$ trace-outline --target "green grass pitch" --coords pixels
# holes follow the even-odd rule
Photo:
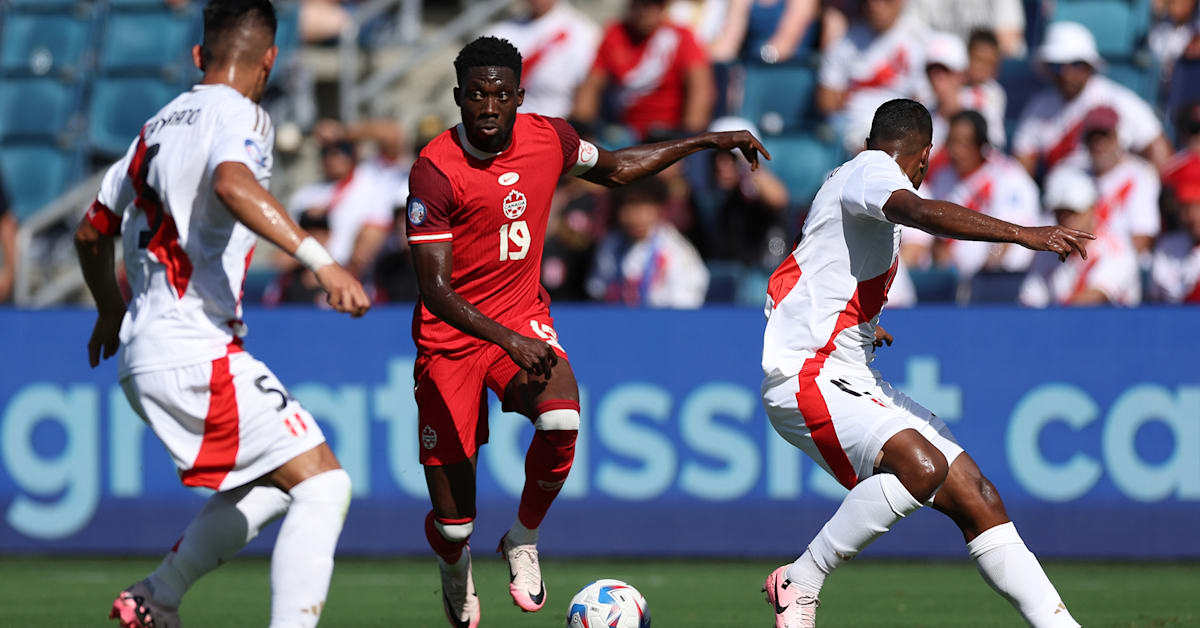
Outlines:
[[[600,577],[622,578],[637,587],[648,598],[655,626],[660,628],[771,627],[773,619],[760,591],[762,581],[777,561],[632,560],[613,561],[552,559],[542,562],[549,595],[547,607],[537,614],[523,615],[508,598],[506,568],[496,557],[479,557],[474,570],[483,610],[483,627],[563,627],[567,603],[578,587]],[[1003,627],[1023,625],[1014,611],[985,585],[969,562],[916,563],[861,560],[848,565],[830,578],[823,595],[820,622],[825,627]],[[1050,563],[1046,569],[1083,626],[1200,626],[1200,564]],[[3,626],[64,627],[104,626],[108,605],[117,591],[147,573],[157,562],[149,560],[0,557],[0,604]],[[447,625],[442,616],[437,570],[433,559],[370,560],[344,559],[338,563],[321,627],[441,627]],[[267,625],[269,601],[268,563],[263,559],[236,559],[200,582],[184,602],[181,617],[189,628],[242,628]]]

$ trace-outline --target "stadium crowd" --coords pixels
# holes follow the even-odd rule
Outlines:
[[[891,292],[890,307],[932,302],[1019,302],[1027,305],[1168,302],[1200,302],[1200,95],[1180,103],[1172,73],[1182,60],[1200,59],[1200,22],[1196,0],[1153,0],[1138,52],[1156,77],[1149,100],[1109,75],[1106,45],[1083,25],[1056,18],[1051,5],[1029,0],[629,0],[624,15],[609,24],[597,24],[566,0],[525,0],[523,16],[492,25],[485,32],[513,41],[524,57],[522,112],[568,118],[584,137],[611,148],[718,129],[747,128],[759,136],[800,129],[831,145],[832,158],[816,164],[770,162],[754,173],[734,153],[699,154],[643,183],[612,191],[575,179],[563,179],[556,196],[544,256],[543,283],[553,299],[683,308],[715,302],[761,303],[768,275],[791,249],[813,191],[800,195],[784,173],[809,168],[825,171],[862,149],[874,109],[889,98],[910,97],[927,105],[934,117],[934,151],[922,193],[1026,225],[1060,223],[1097,232],[1088,257],[1057,266],[1013,245],[949,242],[906,228],[902,249],[902,269]],[[423,145],[448,125],[427,117],[412,134],[385,119],[347,125],[325,119],[311,130],[320,147],[322,178],[298,189],[286,204],[304,227],[320,235],[335,258],[369,283],[378,302],[409,302],[418,295],[403,231],[408,168]],[[811,67],[816,86],[796,120],[772,112],[752,120],[737,117],[748,94],[747,68]],[[283,255],[273,261],[280,271],[262,296],[264,303],[319,302],[314,277]],[[335,31],[322,30],[353,9],[354,2],[304,0],[299,27],[305,41],[326,41]],[[10,298],[15,243],[0,189],[0,302]],[[1001,80],[1013,63],[1033,69],[1043,82]],[[769,99],[806,88],[785,83],[770,86]]]

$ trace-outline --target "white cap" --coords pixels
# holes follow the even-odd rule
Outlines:
[[[1044,185],[1045,191],[1043,201],[1046,210],[1051,211],[1063,209],[1079,212],[1085,212],[1092,209],[1098,198],[1098,192],[1094,181],[1088,174],[1079,169],[1068,166],[1061,166],[1051,171],[1047,176]]]
[[[713,133],[744,130],[748,131],[756,137],[760,137],[757,127],[750,121],[744,118],[735,116],[723,116],[711,122],[708,131]]]
[[[1096,68],[1102,68],[1105,64],[1099,54],[1094,36],[1084,25],[1074,22],[1052,22],[1046,29],[1043,41],[1037,52],[1037,58],[1040,62],[1062,64],[1081,61],[1086,62]]]
[[[968,51],[962,39],[953,34],[941,32],[933,32],[928,38],[925,49],[926,65],[940,64],[955,72],[961,72],[966,70],[968,65]]]

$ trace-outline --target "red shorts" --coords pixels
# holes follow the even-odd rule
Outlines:
[[[438,354],[419,354],[415,366],[415,397],[419,413],[420,463],[436,466],[451,464],[471,458],[488,439],[486,386],[494,391],[503,403],[506,387],[521,370],[500,346],[484,342],[478,349],[455,357]],[[551,344],[560,358],[567,359],[567,355],[559,344],[549,314],[543,312],[532,317],[528,324],[516,327],[515,331],[529,337],[544,340]]]

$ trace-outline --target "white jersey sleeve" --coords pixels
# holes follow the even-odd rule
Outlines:
[[[849,65],[856,57],[858,52],[848,39],[844,38],[833,45],[830,50],[823,55],[821,59],[818,78],[819,86],[831,90],[843,91],[849,88]]]
[[[1153,141],[1163,134],[1162,126],[1152,107],[1133,92],[1121,86],[1110,91],[1120,115],[1118,129],[1118,133],[1125,145],[1138,152],[1144,151]]]
[[[239,103],[223,112],[223,118],[213,142],[208,164],[208,171],[210,175],[220,163],[231,162],[244,164],[252,171],[257,179],[262,181],[270,178],[273,157],[274,131],[269,115],[260,107],[247,101]]]
[[[853,172],[842,189],[841,199],[842,205],[851,215],[889,222],[882,209],[894,192],[901,189],[916,193],[912,184],[892,158],[884,153],[879,152],[877,157],[867,164]]]
[[[131,144],[124,157],[113,165],[106,171],[96,199],[105,207],[120,215],[126,205],[133,201],[135,192],[128,176],[129,163],[136,148],[138,140],[136,138]]]
[[[1134,236],[1144,236],[1157,237],[1162,230],[1161,219],[1158,202],[1161,190],[1161,184],[1156,172],[1152,167],[1139,168],[1138,183],[1134,187],[1127,206],[1129,207],[1128,220],[1129,232]]]

